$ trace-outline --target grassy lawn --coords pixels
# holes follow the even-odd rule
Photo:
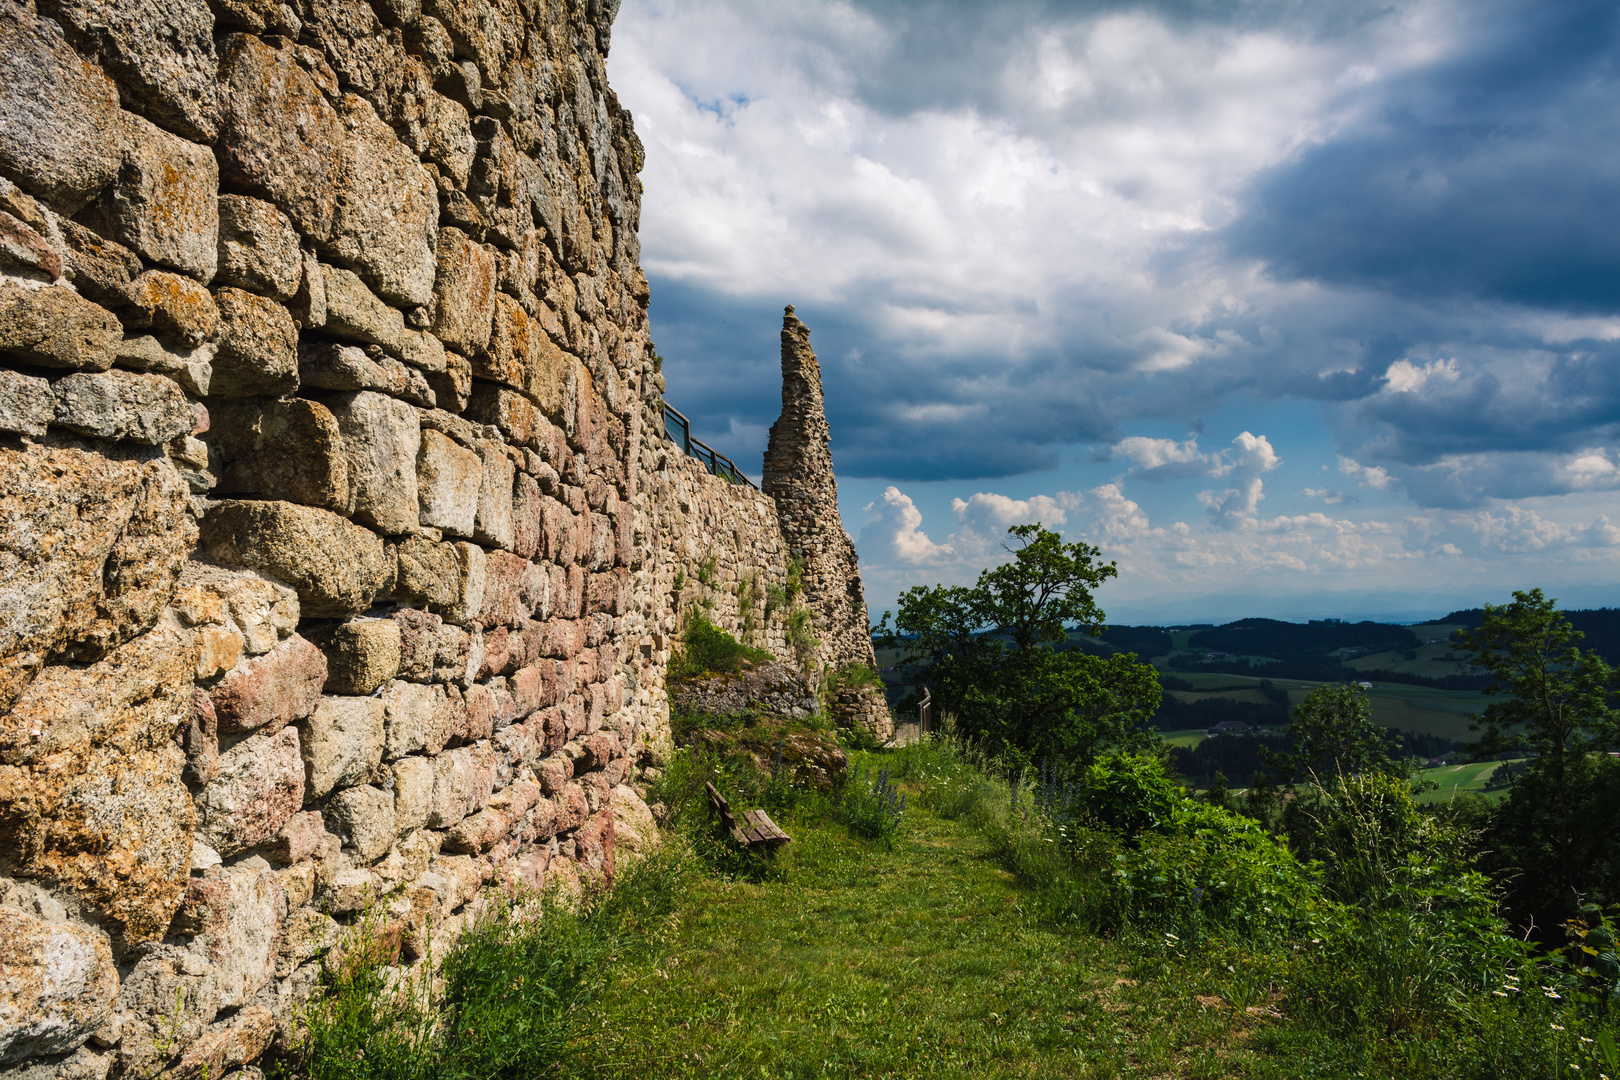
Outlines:
[[[892,851],[850,839],[840,826],[802,820],[788,826],[796,841],[781,855],[778,880],[755,883],[706,878],[697,882],[664,947],[651,959],[624,958],[580,1033],[580,1074],[601,1077],[1069,1077],[1250,1075],[1250,1035],[1274,1024],[1263,1001],[1250,1013],[1206,992],[1201,1003],[1185,980],[1156,977],[1160,961],[1095,936],[1046,924],[1025,911],[1025,895],[968,826],[912,808]]]

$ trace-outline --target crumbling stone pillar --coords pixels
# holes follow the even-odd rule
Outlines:
[[[804,599],[814,613],[820,641],[820,661],[834,671],[860,665],[875,671],[876,663],[854,541],[841,525],[819,364],[809,342],[810,330],[787,306],[781,334],[782,413],[772,427],[764,460],[762,488],[775,502],[789,552],[803,562]],[[838,694],[831,706],[841,725],[859,727],[885,740],[892,735],[892,720],[881,692],[873,687],[847,689]]]

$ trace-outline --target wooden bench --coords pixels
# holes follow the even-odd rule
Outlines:
[[[774,824],[762,808],[743,811],[744,823],[739,825],[730,808],[728,802],[710,782],[706,782],[705,786],[712,805],[733,840],[745,848],[761,848],[768,852],[772,852],[781,845],[792,840]]]

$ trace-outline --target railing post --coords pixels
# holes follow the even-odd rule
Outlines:
[[[919,729],[920,734],[927,734],[931,729],[931,691],[925,684],[923,697],[918,707]]]

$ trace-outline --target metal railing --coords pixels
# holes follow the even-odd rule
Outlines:
[[[735,484],[745,485],[757,489],[756,485],[743,474],[731,460],[691,435],[689,419],[666,402],[662,402],[665,427],[665,437],[681,448],[683,452],[696,459],[712,474]]]

